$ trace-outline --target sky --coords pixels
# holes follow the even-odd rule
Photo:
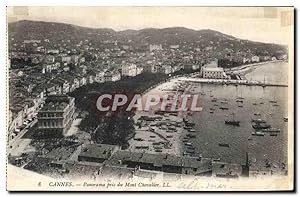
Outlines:
[[[33,6],[29,7],[7,7],[7,16],[8,22],[23,20],[32,20],[69,23],[81,26],[99,28],[111,28],[116,30],[152,28],[179,27],[184,27],[196,30],[207,29],[211,29],[243,39],[272,43],[283,44],[287,44],[292,43],[293,27],[293,8],[285,7],[206,7],[78,7],[64,7],[60,6],[52,7],[44,7]]]

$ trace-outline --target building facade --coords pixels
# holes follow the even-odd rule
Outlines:
[[[223,68],[217,67],[218,68],[204,67],[206,68],[202,68],[202,76],[203,78],[212,79],[221,79],[225,78],[224,76],[224,72]]]
[[[122,66],[122,76],[127,76],[131,77],[136,76],[137,70],[137,66],[134,64],[125,64],[123,65]]]
[[[160,50],[162,50],[162,44],[150,44],[149,46],[150,52]]]
[[[147,64],[149,65],[145,65],[143,68],[143,72],[145,72],[148,73],[146,72],[151,73],[157,73],[157,69],[158,70],[156,66],[151,64]]]
[[[161,73],[168,74],[173,73],[173,70],[171,66],[169,65],[166,65],[158,67],[158,72]]]
[[[106,72],[104,76],[105,82],[112,82],[117,81],[121,79],[121,76],[119,72]]]
[[[226,75],[223,68],[219,67],[218,66],[218,62],[219,61],[215,60],[207,64],[202,67],[201,66],[200,72],[200,76],[201,74],[202,78],[211,79],[222,79],[226,78]]]
[[[60,95],[58,96],[49,96],[46,100],[44,105],[40,111],[39,111],[37,116],[38,120],[38,128],[39,130],[50,131],[55,131],[60,132],[64,135],[70,128],[74,118],[75,106],[75,98],[72,98],[65,95]]]
[[[260,60],[259,56],[252,56],[251,59],[252,62],[259,62]]]

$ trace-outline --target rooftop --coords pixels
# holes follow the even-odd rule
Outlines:
[[[216,71],[223,72],[223,68],[219,67],[203,67],[203,71]]]
[[[57,95],[53,96],[48,96],[44,105],[42,109],[40,110],[41,112],[46,111],[61,111],[65,109],[73,98],[69,97],[65,95]]]
[[[174,155],[166,154],[155,154],[136,152],[132,152],[124,150],[117,150],[112,156],[106,163],[112,165],[124,165],[126,164],[121,164],[120,161],[125,162],[132,161],[130,162],[147,163],[152,164],[156,166],[160,167],[164,165],[172,166],[176,166],[190,168],[198,168],[204,171],[212,168],[212,163],[211,159],[203,158],[199,159],[198,157],[182,157]]]
[[[101,144],[87,144],[82,150],[79,156],[90,157],[96,158],[107,159],[110,157],[114,150],[117,146],[113,145]]]
[[[64,102],[48,102],[50,103],[45,103],[42,109],[40,110],[43,111],[62,111],[67,107],[68,103]]]

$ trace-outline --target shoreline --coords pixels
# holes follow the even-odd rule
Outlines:
[[[273,63],[283,62],[286,60],[272,60],[274,61],[269,61],[254,63],[242,65],[241,66],[235,67],[228,69],[224,69],[224,72],[230,72],[234,73],[235,72],[239,72],[243,71],[245,72],[249,69],[257,67],[261,65],[263,65]]]
[[[145,125],[140,129],[135,129],[135,138],[142,138],[144,141],[143,145],[149,146],[149,150],[142,150],[135,149],[135,151],[140,152],[145,152],[149,153],[156,154],[164,153],[178,156],[182,156],[183,152],[183,147],[181,141],[182,137],[184,133],[183,129],[180,127],[176,127],[176,131],[170,132],[168,127],[166,130],[156,125],[151,125],[152,124],[158,124],[167,121],[165,120],[170,120],[174,124],[181,122],[183,117],[181,113],[176,116],[168,115],[170,114],[158,115],[151,112],[139,112],[134,115],[135,123],[139,117],[144,116],[155,117],[159,117],[163,119],[159,121],[152,121],[154,122],[147,126]],[[163,82],[155,85],[155,86],[145,92],[144,91],[142,96],[146,96],[149,92],[154,91],[165,88],[170,85],[171,80],[183,76],[174,76]],[[170,143],[172,144],[170,148],[163,148],[161,152],[155,152],[155,145],[152,144],[152,142],[157,143],[163,141],[166,143]],[[131,139],[127,141],[130,145],[129,150],[133,151],[135,145],[141,146],[142,144],[138,142],[133,142],[135,140]],[[150,137],[151,134],[157,136],[154,138],[148,139],[147,136]],[[154,130],[152,131],[148,130],[150,126]],[[166,137],[168,136],[173,136],[170,138]],[[151,144],[148,140],[151,139]]]

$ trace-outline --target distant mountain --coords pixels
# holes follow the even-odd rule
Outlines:
[[[229,35],[227,35],[217,31],[207,29],[198,31],[182,27],[176,27],[159,29],[153,28],[148,28],[140,30],[134,30],[114,31],[113,29],[101,28],[88,28],[69,24],[49,22],[33,21],[24,20],[22,21],[14,22],[8,24],[8,28],[9,38],[13,37],[15,40],[38,39],[48,39],[52,42],[63,40],[73,40],[76,42],[82,40],[89,40],[90,42],[117,41],[123,43],[127,43],[129,42],[133,45],[160,44],[164,46],[175,45],[183,45],[202,48],[209,47],[215,47],[218,52],[226,49],[230,49],[234,51],[248,49],[259,55],[266,53],[270,55],[280,51],[286,52],[286,46],[274,44],[257,42],[239,39]]]

